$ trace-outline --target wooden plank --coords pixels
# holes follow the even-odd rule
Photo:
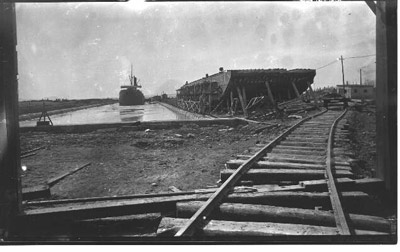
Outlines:
[[[43,198],[47,198],[51,196],[50,189],[48,185],[40,185],[38,186],[23,188],[22,189],[23,200],[29,200]]]
[[[316,192],[328,192],[327,181],[328,180],[325,179],[321,180],[299,181],[299,185],[303,186],[303,191]],[[345,191],[360,191],[364,192],[361,188],[356,185],[355,180],[345,177],[341,178],[336,178],[337,187],[340,191],[344,192]]]
[[[326,171],[325,177],[327,178],[328,182],[328,188],[333,209],[337,228],[338,228],[339,234],[344,235],[352,235],[346,219],[338,191],[337,190],[335,182],[335,178],[333,175],[332,170],[334,169],[332,160],[333,154],[332,155],[333,143],[334,131],[336,126],[338,122],[345,114],[347,110],[345,110],[335,121],[332,126],[330,132],[329,136],[327,152]],[[337,177],[337,170],[335,174]]]
[[[317,155],[324,156],[325,154],[325,152],[309,151],[299,150],[281,149],[274,148],[270,153],[275,154],[285,154],[302,155]]]
[[[146,198],[147,199],[165,197],[182,196],[198,194],[211,193],[215,191],[215,188],[208,188],[206,189],[199,189],[191,191],[176,192],[168,193],[141,194],[128,195],[118,196],[98,197],[78,198],[71,199],[49,200],[28,202],[24,205],[27,207],[35,206],[33,207],[40,206],[45,207],[59,205],[64,205],[74,203],[80,203],[84,204],[92,202],[105,202],[129,200]]]
[[[219,206],[211,217],[214,219],[224,220],[239,221],[264,222],[286,223],[336,227],[335,217],[330,211],[316,210],[297,208],[279,207],[275,206],[252,204],[228,203],[224,203]],[[390,221],[381,217],[366,215],[350,214],[349,219],[354,227],[352,228],[367,230],[390,233],[391,231],[391,226]],[[198,201],[192,201],[188,202],[177,202],[177,212],[176,217],[181,218],[188,218],[202,206],[204,202]]]
[[[169,196],[165,196],[141,198],[97,201],[98,202],[82,202],[72,203],[64,202],[52,204],[50,200],[45,204],[33,204],[33,209],[28,205],[20,216],[26,218],[34,218],[36,219],[43,218],[47,220],[56,219],[69,219],[73,220],[93,218],[99,218],[123,215],[149,213],[166,212],[175,211],[175,206],[177,202],[184,201],[196,201],[200,200],[205,201],[209,199],[212,193],[203,193],[201,194],[196,194]],[[275,192],[230,193],[223,202],[258,204],[265,204],[283,206],[294,206],[306,208],[314,208],[314,206],[330,206],[329,197],[328,193],[324,192],[320,193],[308,192],[294,192],[279,191]],[[344,192],[343,195],[345,202],[355,204],[359,207],[361,202],[369,199],[367,194],[360,192]],[[279,190],[279,187],[270,190]]]
[[[247,193],[234,193],[229,195],[223,202],[237,203],[254,204],[273,205],[278,206],[293,207],[313,209],[317,206],[321,206],[325,209],[332,209],[328,192],[315,192],[293,191],[281,191],[277,188],[275,189],[279,191],[271,191]],[[356,213],[364,213],[370,211],[367,209],[360,209],[360,207],[368,205],[370,199],[368,194],[361,192],[347,191],[343,193],[343,201],[347,210]],[[206,195],[201,195],[198,200],[205,198]]]
[[[31,209],[27,207],[20,216],[22,218],[27,218],[44,219],[48,221],[54,219],[58,220],[62,219],[69,220],[76,220],[83,219],[100,218],[124,215],[148,213],[166,212],[175,211],[175,205],[178,201],[206,199],[212,194],[209,193],[202,196],[204,194],[176,195],[178,196],[166,196],[142,198],[123,200],[115,200],[92,202],[83,202],[51,205],[50,203],[45,207],[40,207],[36,206]]]
[[[251,167],[251,166],[263,156],[264,156],[266,152],[272,148],[275,143],[281,141],[285,137],[299,125],[304,122],[314,117],[326,112],[326,110],[311,117],[306,118],[300,121],[291,127],[268,144],[262,149],[256,153],[253,157],[248,160],[235,171],[231,175],[223,184],[210,198],[206,203],[190,220],[175,236],[193,235],[196,230],[199,226],[204,225],[208,215],[212,212],[215,206],[220,203],[223,199],[241,178]]]
[[[45,148],[45,146],[41,146],[41,147],[36,148],[22,152],[21,151],[21,156],[34,152]]]
[[[325,178],[324,173],[325,175],[325,170],[313,170],[309,169],[305,170],[299,169],[252,169],[242,176],[240,180],[252,180],[255,184],[276,182],[281,181],[297,181],[306,180],[321,179]],[[235,173],[235,170],[229,169],[225,169],[220,172],[220,176],[222,181],[226,181],[231,175]],[[351,178],[354,176],[351,172],[344,170],[339,170],[335,172],[337,178],[343,177],[347,177]]]
[[[318,135],[329,135],[329,131],[312,130],[308,129],[299,129],[295,131],[294,130],[293,135],[313,135],[311,136]]]
[[[172,186],[168,187],[169,190],[173,192],[181,192],[183,191],[179,189],[174,186]]]
[[[261,161],[258,161],[252,166],[253,170],[255,168],[271,168],[294,169],[311,169],[324,170],[326,165],[310,164],[293,163],[283,162]],[[243,160],[230,160],[226,162],[226,164],[229,169],[235,169],[239,167],[241,165],[247,161]]]
[[[279,145],[284,146],[304,146],[313,147],[326,148],[326,144],[324,143],[316,143],[305,141],[295,141],[285,140],[281,142],[280,141]]]
[[[66,177],[73,174],[74,173],[90,165],[92,163],[87,163],[72,170],[63,174],[53,178],[47,181],[47,183],[50,187],[54,185]]]
[[[328,126],[331,126],[334,120],[330,121],[332,122],[312,121],[310,121],[304,124],[304,125],[308,125],[314,127],[318,127],[318,126],[322,127],[331,128]]]
[[[355,180],[356,185],[358,189],[366,192],[379,193],[384,192],[385,186],[384,182],[382,179],[376,178],[364,178],[366,179],[361,179]]]
[[[20,159],[21,157],[21,159],[36,155],[38,153],[29,153],[24,155],[21,155]]]
[[[202,236],[217,236],[222,237],[231,236],[236,238],[243,237],[250,237],[273,236],[296,236],[300,235],[305,236],[333,236],[337,235],[336,229],[331,227],[327,227],[295,224],[279,223],[265,222],[261,223],[257,222],[238,222],[228,221],[212,220],[206,225],[202,231]],[[188,219],[185,219],[164,217],[161,221],[157,231],[157,236],[161,237],[166,236],[176,236],[177,232],[184,226]],[[357,235],[387,235],[387,233],[373,231],[355,230]]]
[[[310,159],[306,159],[297,157],[293,157],[290,155],[283,155],[281,156],[277,155],[273,155],[270,153],[268,153],[267,156],[261,158],[260,160],[265,161],[279,161],[283,162],[300,163],[319,164],[325,164],[325,161],[321,160],[323,158],[320,158],[320,160]],[[251,155],[237,155],[235,156],[239,159],[247,159],[251,157]]]
[[[292,191],[296,191],[319,192],[327,192],[327,182],[325,178],[320,180],[313,180],[299,181],[297,185],[281,186],[274,184],[268,184],[254,185],[251,187],[256,188],[257,192],[268,192],[285,191],[283,190]],[[366,192],[377,189],[376,185],[376,181],[355,180],[344,177],[345,178],[340,178],[336,179],[336,182],[341,191],[359,191]]]
[[[284,149],[297,150],[312,151],[325,152],[326,150],[326,148],[319,147],[303,146],[294,146],[288,145],[280,146],[282,145],[278,145],[274,148],[277,149]]]
[[[160,213],[153,213],[149,214],[131,215],[83,220],[76,221],[71,224],[70,232],[72,237],[79,237],[80,241],[97,239],[103,241],[104,238],[119,239],[131,236],[132,237],[140,237],[149,236],[149,232],[157,230],[157,229],[162,217]]]
[[[289,136],[285,139],[288,141],[300,141],[298,142],[308,141],[312,143],[327,143],[327,138],[321,138],[315,137],[311,138],[301,137],[293,136]]]
[[[327,139],[328,135],[328,134],[323,135],[323,134],[316,136],[317,135],[304,134],[300,134],[296,133],[298,134],[291,134],[290,137],[294,137],[303,138],[308,140],[309,139],[318,139],[316,138],[323,139]],[[338,137],[340,137],[339,135]]]
[[[323,161],[325,164],[325,157],[320,155],[305,155],[299,154],[293,155],[295,154],[276,153],[268,153],[266,157],[269,158],[286,158],[301,159],[315,161],[319,161],[317,162]]]

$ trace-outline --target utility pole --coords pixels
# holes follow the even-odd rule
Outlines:
[[[360,85],[362,85],[362,69],[360,67]]]
[[[344,59],[342,55],[341,54],[340,61],[341,59],[342,72],[342,76],[343,88],[345,84],[344,73],[344,68],[343,61]]]

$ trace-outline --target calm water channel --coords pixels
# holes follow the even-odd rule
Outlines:
[[[63,125],[84,124],[107,123],[125,122],[146,121],[180,120],[188,119],[185,115],[174,112],[159,104],[149,104],[134,106],[119,106],[119,104],[114,104],[86,109],[60,114],[50,116],[51,119],[54,125]],[[32,120],[20,122],[20,127],[27,126],[35,126],[38,118]]]

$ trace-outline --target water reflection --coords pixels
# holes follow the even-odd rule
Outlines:
[[[157,104],[149,104],[134,106],[119,106],[119,104],[113,104],[76,111],[50,116],[54,125],[64,125],[83,124],[106,123],[124,122],[147,121],[179,120],[184,120],[188,119],[185,115],[176,113],[161,105]],[[35,126],[37,119],[26,121],[21,121],[19,126]]]
[[[139,106],[120,106],[119,109],[120,118],[122,122],[126,122],[143,121],[144,110],[146,109],[142,108],[137,108],[145,105],[141,105]]]

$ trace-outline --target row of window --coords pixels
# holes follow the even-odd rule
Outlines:
[[[343,94],[347,93],[347,90],[340,90],[339,93],[345,93]],[[353,89],[353,93],[358,93],[358,89]],[[368,93],[368,90],[366,89],[363,90],[364,93]]]

